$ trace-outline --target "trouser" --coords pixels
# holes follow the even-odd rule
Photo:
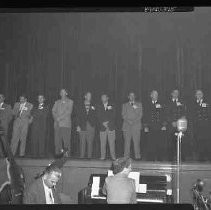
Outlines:
[[[124,157],[130,157],[130,151],[131,139],[133,139],[134,148],[135,156],[136,159],[140,159],[141,155],[140,157],[140,133],[141,133],[140,129],[134,128],[133,128],[123,131],[124,138],[125,142],[124,149]]]
[[[87,123],[86,130],[84,131],[80,131],[79,135],[80,141],[80,157],[83,158],[85,157],[86,142],[87,144],[88,154],[88,158],[91,158],[92,156],[93,148],[93,144],[95,132],[95,128],[91,126],[91,125]]]
[[[20,156],[24,156],[25,154],[26,141],[28,130],[28,126],[29,124],[28,119],[22,119],[18,118],[14,121],[13,130],[11,144],[11,149],[14,156],[16,154],[19,142],[20,140]]]
[[[100,135],[101,151],[101,158],[104,159],[106,158],[106,148],[107,138],[108,136],[108,141],[109,145],[110,153],[112,159],[116,159],[115,150],[115,130],[111,131],[108,130],[104,131],[100,131]]]
[[[67,127],[56,127],[55,130],[55,153],[57,154],[61,153],[62,147],[62,143],[64,144],[64,148],[67,149],[68,149],[70,155],[70,146],[71,132],[71,128]]]
[[[4,137],[7,142],[8,140],[8,135],[7,137],[8,133],[8,125],[4,123],[2,123],[1,126],[3,129],[4,133]],[[3,146],[0,142],[0,157],[4,157],[3,150],[2,146]]]
[[[165,132],[158,129],[151,129],[148,134],[147,139],[147,149],[146,147],[147,153],[147,160],[152,161],[159,160],[167,160],[167,148],[165,136]]]
[[[196,149],[195,149],[198,156],[197,158],[201,161],[206,160],[211,160],[210,149],[211,145],[210,132],[210,127],[205,125],[203,126],[201,126],[195,127],[195,135],[194,135],[196,143]]]
[[[33,156],[34,157],[44,157],[45,155],[45,144],[46,138],[45,140],[46,134],[45,136],[46,132],[46,128],[44,127],[40,128],[42,127],[33,126],[32,124],[31,135],[32,133],[31,138],[31,153]]]

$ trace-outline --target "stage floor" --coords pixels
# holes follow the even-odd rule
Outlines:
[[[63,168],[63,173],[62,178],[58,186],[59,190],[65,195],[70,197],[70,203],[76,204],[78,200],[78,192],[82,189],[87,186],[90,175],[94,173],[106,174],[111,165],[111,160],[82,159],[75,159],[69,158]],[[207,195],[211,190],[211,162],[201,163],[191,161],[193,162],[185,162],[181,164],[180,171],[180,203],[192,203],[192,196],[191,191],[192,187],[198,178],[203,179],[205,183],[204,193]],[[176,187],[175,177],[177,168],[175,163],[167,162],[161,162],[139,161],[134,160],[132,165],[134,171],[138,171],[144,175],[169,175],[172,179],[171,184],[172,192],[176,201]],[[17,158],[17,163],[24,169],[26,181],[26,185],[28,185],[33,181],[34,177],[44,169],[54,159],[45,159],[23,158]],[[0,171],[5,171],[5,163],[4,159],[0,159]],[[1,175],[0,178],[0,185],[4,177],[5,176]]]

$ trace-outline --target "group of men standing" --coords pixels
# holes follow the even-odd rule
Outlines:
[[[115,144],[117,128],[116,125],[116,108],[115,104],[110,102],[108,93],[101,94],[101,103],[97,105],[93,104],[91,92],[85,93],[84,97],[80,103],[76,104],[69,98],[66,89],[61,89],[60,94],[61,98],[54,103],[52,110],[50,110],[49,105],[46,104],[44,95],[38,95],[38,105],[34,106],[28,102],[26,97],[22,94],[12,110],[10,105],[4,103],[4,95],[0,94],[0,121],[5,133],[7,139],[8,137],[8,125],[14,116],[12,137],[11,140],[11,148],[14,155],[17,151],[18,145],[20,141],[20,150],[19,155],[23,157],[25,153],[26,142],[29,125],[31,125],[31,141],[32,149],[31,153],[36,157],[45,157],[45,147],[47,128],[47,124],[51,111],[54,121],[54,134],[55,153],[59,154],[63,148],[68,149],[70,154],[71,148],[72,115],[74,106],[75,112],[75,116],[76,130],[79,134],[80,148],[80,157],[84,159],[87,143],[87,154],[88,158],[92,158],[94,139],[97,132],[99,130],[100,142],[100,160],[106,159],[106,147],[108,142],[111,159],[116,160]],[[124,157],[130,157],[131,141],[132,139],[135,159],[141,159],[142,136],[141,131],[145,134],[146,148],[143,148],[147,156],[146,160],[173,160],[176,153],[176,142],[177,120],[185,116],[188,120],[188,131],[191,130],[193,136],[191,144],[195,146],[191,148],[196,152],[198,160],[211,160],[208,150],[210,145],[211,114],[209,105],[204,99],[202,90],[196,90],[195,99],[191,105],[184,102],[180,99],[178,90],[173,90],[169,101],[164,104],[160,99],[157,91],[153,90],[150,94],[150,96],[144,105],[136,100],[135,92],[130,92],[128,96],[128,102],[123,104],[121,111],[123,121],[122,128],[122,132],[124,140]]]

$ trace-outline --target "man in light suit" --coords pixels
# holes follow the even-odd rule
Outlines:
[[[0,94],[0,126],[3,128],[5,135],[6,140],[8,140],[7,135],[8,137],[8,130],[9,124],[12,118],[12,110],[11,105],[9,105],[5,103],[4,104],[5,98],[3,94]],[[0,157],[2,154],[1,145],[0,148]]]
[[[105,181],[103,188],[103,194],[107,194],[107,203],[110,204],[133,204],[137,203],[136,196],[136,191],[135,180],[132,179],[128,177],[128,176],[132,169],[131,164],[131,159],[129,158],[119,158],[113,162],[113,170],[114,176],[108,176]]]
[[[101,158],[99,159],[104,160],[105,160],[106,156],[106,147],[107,139],[108,137],[108,141],[110,150],[111,157],[114,161],[116,159],[115,150],[115,141],[116,137],[115,128],[115,109],[114,105],[109,102],[109,98],[107,94],[103,94],[102,93],[101,98],[102,103],[98,106],[97,111],[98,123],[99,121],[100,138]]]
[[[25,95],[21,95],[20,98],[20,102],[16,102],[13,109],[13,114],[15,117],[15,121],[14,119],[12,138],[11,143],[11,147],[13,155],[16,153],[18,146],[20,140],[20,155],[22,158],[25,154],[26,141],[28,130],[29,123],[31,122],[31,111],[33,107],[33,106],[31,103],[27,102],[27,99]]]
[[[130,155],[130,149],[131,139],[133,139],[135,155],[136,160],[141,158],[140,151],[140,138],[141,130],[142,126],[141,121],[143,113],[143,110],[142,105],[140,102],[136,102],[135,99],[135,94],[132,92],[130,92],[128,97],[130,101],[124,104],[123,103],[122,112],[123,122],[123,126],[122,128],[125,142],[124,151],[124,155],[125,157],[129,157]]]
[[[70,99],[69,99],[67,95],[68,95],[67,91],[65,89],[61,89],[60,93],[61,99],[56,101],[52,109],[52,112],[54,120],[55,138],[55,153],[58,154],[59,154],[62,149],[62,140],[64,144],[64,149],[68,149],[70,156],[70,148],[71,142],[70,144],[71,136],[71,126],[72,128],[71,116],[73,108],[73,101]]]

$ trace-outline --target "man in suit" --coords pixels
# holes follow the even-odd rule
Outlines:
[[[26,204],[61,204],[61,200],[59,194],[56,189],[55,187],[61,177],[62,173],[61,169],[55,164],[51,164],[53,165],[48,166],[42,174],[27,188],[25,189],[23,203]]]
[[[131,163],[131,159],[129,158],[119,158],[113,162],[113,172],[114,176],[108,176],[105,181],[103,188],[103,193],[107,195],[107,203],[110,204],[133,204],[137,203],[136,198],[136,191],[135,180],[128,178],[128,176],[132,169]]]
[[[87,92],[84,97],[85,98],[83,102],[76,107],[76,112],[77,112],[76,116],[77,132],[79,133],[80,143],[80,158],[84,158],[85,156],[86,143],[87,143],[88,149],[88,158],[92,158],[93,144],[95,134],[96,120],[96,111],[95,107],[92,103],[91,98],[92,100],[92,94],[89,92]]]
[[[207,160],[205,161],[211,160],[210,149],[209,149],[211,145],[210,141],[210,137],[211,131],[210,133],[211,125],[211,115],[210,106],[204,98],[204,94],[203,94],[202,90],[196,90],[195,95],[195,99],[193,103],[192,108],[191,114],[193,123],[193,131],[195,142],[196,149],[195,147],[195,149],[197,154],[200,161],[202,161]]]
[[[143,112],[142,104],[140,102],[136,102],[135,99],[136,98],[134,93],[132,92],[130,92],[128,97],[130,101],[124,104],[123,103],[122,112],[123,122],[123,126],[122,128],[125,142],[124,151],[124,157],[129,157],[130,155],[130,151],[131,139],[133,139],[135,155],[136,160],[141,158],[140,151],[140,137],[142,125],[141,121]]]
[[[31,115],[32,115],[31,135],[31,154],[35,157],[45,157],[45,148],[47,128],[47,122],[49,114],[49,110],[48,106],[45,102],[45,98],[44,95],[40,94],[39,96],[38,94],[38,105],[32,109]]]
[[[168,152],[169,150],[168,159],[171,160],[171,161],[176,160],[176,137],[175,133],[177,132],[177,120],[184,116],[186,116],[186,106],[184,102],[179,98],[179,90],[176,89],[171,92],[171,98],[169,102],[167,104],[167,108],[166,112],[167,120],[168,142],[169,140],[168,147]]]
[[[4,131],[5,137],[7,141],[8,139],[8,130],[9,124],[12,119],[12,110],[11,105],[6,104],[4,101],[5,101],[5,96],[2,94],[0,94],[0,125]],[[0,146],[0,156],[2,156],[3,152],[2,154],[1,144]]]
[[[54,120],[55,140],[55,153],[57,154],[61,151],[62,147],[62,141],[64,144],[64,148],[69,150],[69,156],[70,154],[70,150],[71,142],[70,144],[71,136],[71,126],[72,128],[71,116],[73,108],[73,102],[72,100],[68,98],[68,94],[66,90],[65,89],[61,89],[60,93],[61,99],[56,101],[52,109],[52,112]]]
[[[164,106],[160,101],[158,97],[158,92],[155,90],[153,90],[150,95],[151,100],[146,104],[145,111],[143,115],[144,127],[144,132],[148,134],[147,137],[147,148],[145,148],[147,151],[147,160],[155,161],[156,160],[166,160],[165,156],[167,152],[167,144],[165,136],[166,127],[167,123],[165,121],[164,110]]]
[[[22,158],[25,154],[26,140],[28,131],[28,127],[31,119],[31,111],[33,107],[33,106],[31,103],[27,102],[27,99],[25,95],[21,95],[20,98],[20,102],[16,102],[13,109],[13,113],[15,117],[14,123],[13,126],[13,130],[11,142],[11,148],[13,155],[15,155],[18,147],[19,142],[20,140],[20,155]]]
[[[115,150],[115,137],[116,139],[115,130],[115,109],[114,105],[109,102],[109,98],[107,94],[102,94],[101,97],[102,104],[98,106],[97,111],[97,115],[99,123],[100,135],[100,140],[101,156],[100,160],[105,160],[106,156],[106,149],[107,137],[108,139],[108,140],[110,151],[111,158],[114,160],[116,159]]]

